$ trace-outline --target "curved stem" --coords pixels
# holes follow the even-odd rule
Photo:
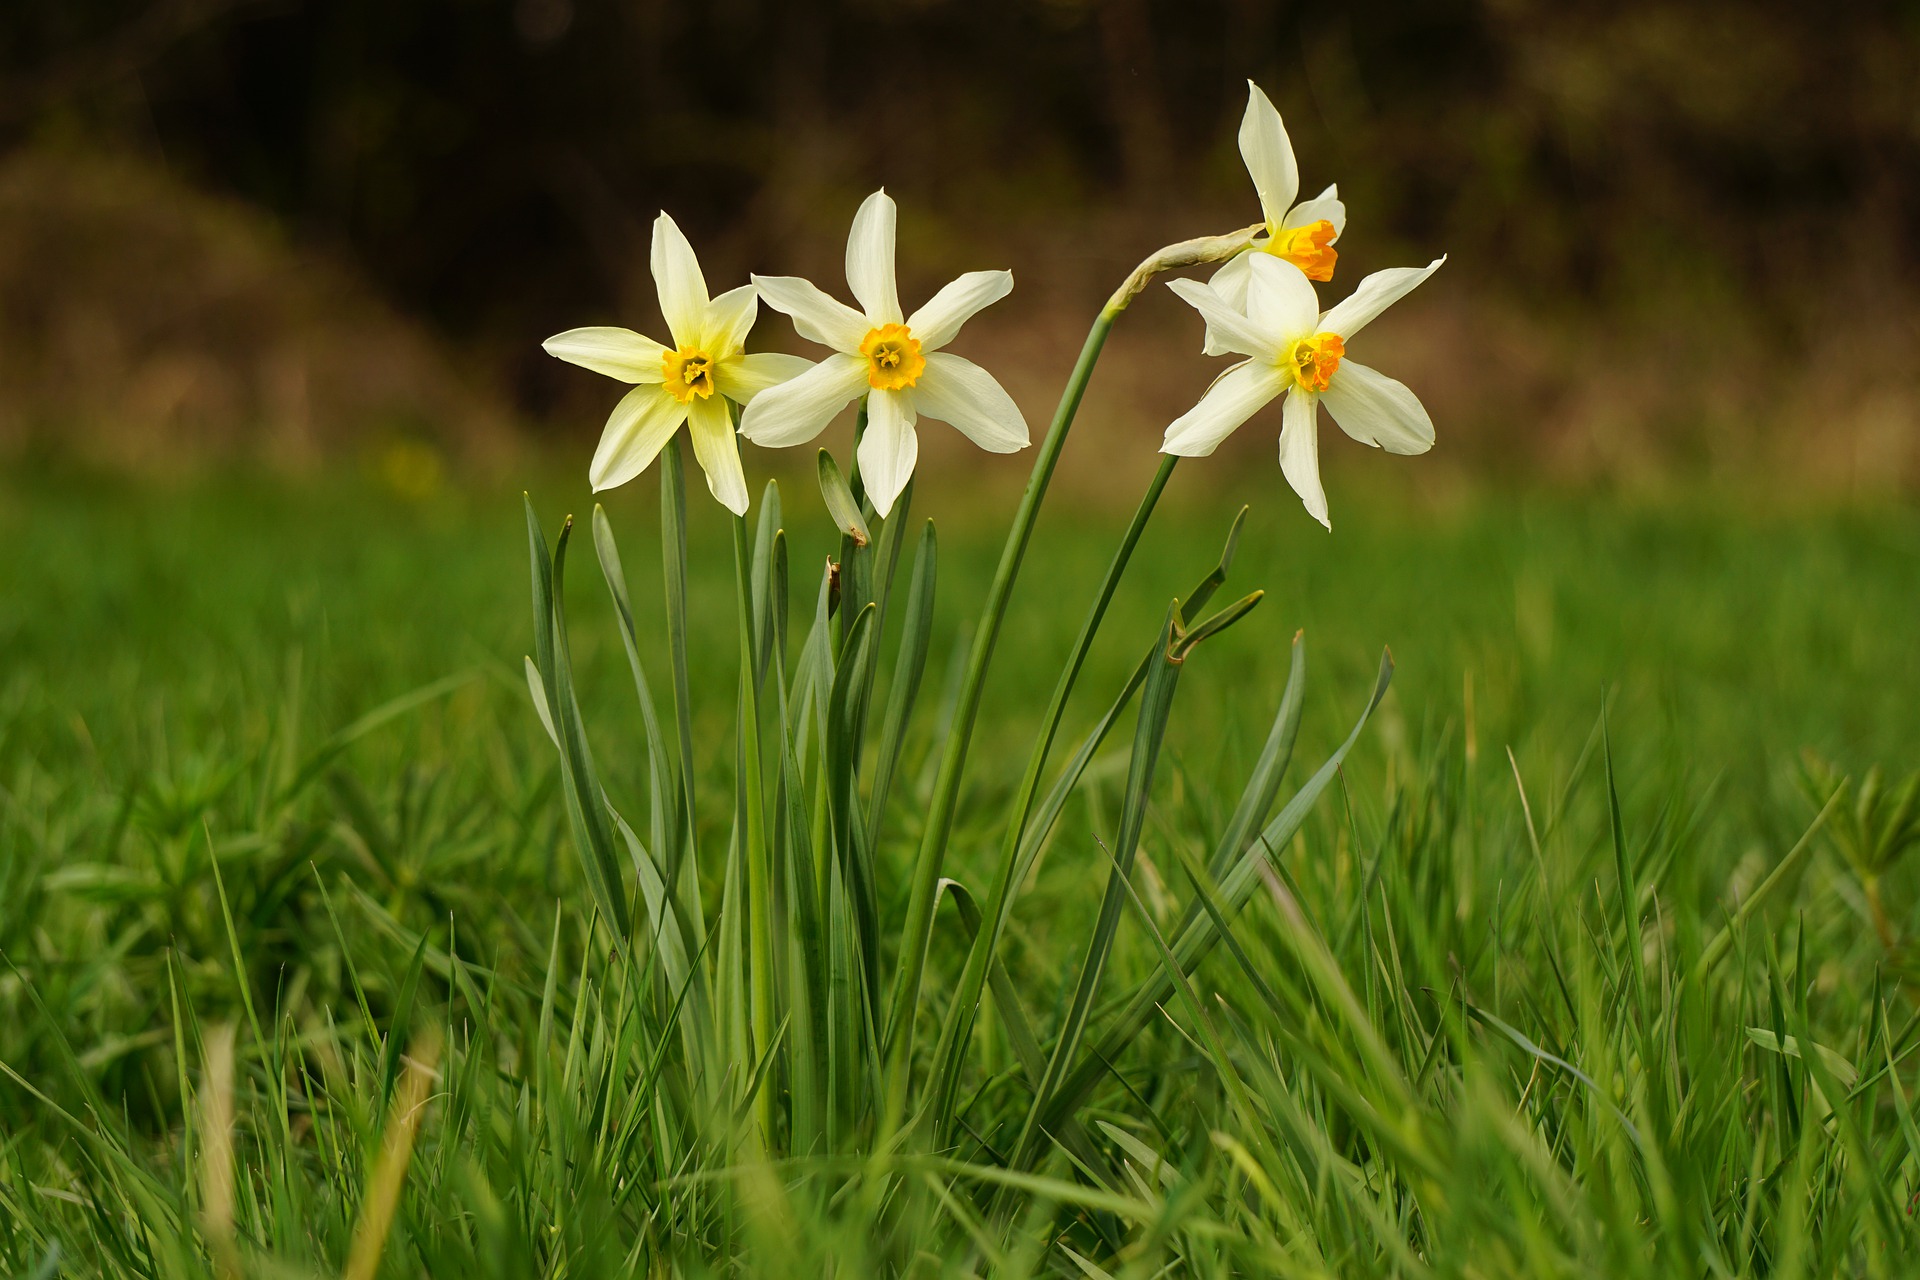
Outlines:
[[[1034,801],[1071,691],[1132,555],[1179,459],[1176,455],[1164,455],[1114,555],[1053,692],[1009,814],[1000,859],[956,995],[950,1005],[934,1057],[933,1119],[936,1133],[943,1133],[949,1120],[958,1082],[960,1049],[970,1035],[989,970],[1015,896],[1014,878]]]
[[[973,640],[956,710],[936,777],[934,794],[912,875],[909,900],[886,1032],[887,1104],[890,1122],[905,1099],[905,1079],[913,1042],[913,1025],[932,927],[934,902],[981,693],[1010,595],[1030,540],[1037,515],[1104,342],[1117,318],[1153,276],[1161,271],[1226,259],[1246,248],[1263,226],[1257,224],[1228,235],[1202,238],[1170,245],[1145,259],[1106,303],[1093,324],[1066,385],[1014,519]]]
[[[914,867],[886,1035],[889,1103],[899,1095],[911,1050],[914,1020],[931,930],[934,901],[980,697],[1009,598],[1030,541],[1034,523],[1087,384],[1118,310],[1103,309],[1088,335],[1036,460],[997,568],[980,621],[975,632],[956,708],[936,777],[934,793]]]

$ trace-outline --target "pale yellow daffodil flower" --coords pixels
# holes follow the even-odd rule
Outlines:
[[[792,446],[815,438],[852,399],[867,397],[868,422],[857,451],[860,476],[877,513],[885,517],[912,475],[918,455],[917,420],[921,415],[950,423],[984,450],[1011,453],[1029,444],[1028,427],[1017,405],[991,374],[970,361],[943,350],[971,316],[1011,292],[1012,277],[1009,271],[970,271],[947,285],[910,316],[903,316],[895,278],[895,204],[882,190],[863,201],[851,229],[846,256],[847,281],[862,310],[855,311],[800,277],[752,277],[766,303],[790,316],[801,335],[835,351],[796,377],[755,399],[742,416],[741,434],[762,446]]]
[[[551,355],[635,386],[613,409],[591,463],[589,477],[595,492],[625,484],[649,466],[684,422],[713,497],[735,514],[745,514],[749,499],[728,401],[745,407],[759,394],[812,367],[803,358],[775,353],[746,354],[742,347],[757,315],[757,292],[750,283],[711,298],[697,258],[682,231],[664,212],[652,227],[651,264],[661,311],[674,345],[670,347],[633,331],[616,327],[582,327],[552,337],[542,345]]]

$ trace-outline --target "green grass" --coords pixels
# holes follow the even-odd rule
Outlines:
[[[994,997],[970,1041],[954,1142],[761,1162],[730,1119],[707,1114],[650,947],[610,959],[569,832],[558,761],[529,704],[520,657],[533,649],[519,495],[491,487],[404,504],[348,476],[300,486],[236,476],[157,488],[49,472],[0,484],[0,1105],[0,1268],[17,1275],[337,1274],[347,1265],[383,1141],[418,1120],[382,1275],[829,1274],[1900,1275],[1914,1254],[1920,1147],[1913,1094],[1915,877],[1900,864],[1868,879],[1820,833],[1798,846],[1818,807],[1797,775],[1803,747],[1856,777],[1920,765],[1920,516],[1907,509],[1773,511],[1729,496],[1662,504],[1518,493],[1437,506],[1334,491],[1335,535],[1312,526],[1272,473],[1252,473],[1249,523],[1222,600],[1264,587],[1261,605],[1185,663],[1094,1011],[1165,977],[1168,994],[1069,1123],[1020,1140],[1034,1079]],[[1062,506],[1045,516],[994,667],[947,873],[983,896],[1038,712],[1123,521]],[[1310,663],[1289,795],[1348,732],[1390,644],[1395,687],[1220,949],[1172,976],[1156,939],[1206,904],[1204,867],[1276,714],[1296,628]],[[1043,1054],[1057,1035],[1128,814],[1129,720],[1096,755],[1017,902],[1001,957]],[[690,622],[701,898],[716,913],[725,891],[737,669],[729,534],[701,497],[693,509]],[[943,540],[928,673],[875,862],[879,915],[897,921],[931,778],[940,704],[993,563],[1002,511],[936,510]],[[1070,704],[1056,766],[1153,641],[1169,601],[1213,565],[1233,511],[1192,466],[1176,478]],[[637,826],[648,811],[648,757],[619,635],[583,535],[572,553],[568,600],[580,700],[607,791]],[[663,709],[657,502],[645,480],[609,502]],[[811,481],[787,483],[797,652],[829,526]],[[967,947],[955,915],[940,912],[917,1041],[924,1071]],[[546,530],[591,505],[572,477],[535,486]],[[453,674],[469,678],[343,738],[369,712]],[[1731,914],[1799,847],[1762,902],[1716,943]],[[783,1108],[799,1086],[777,1072],[755,1102]],[[222,1089],[222,1027],[234,1027],[231,1090]],[[234,1113],[231,1165],[211,1116]],[[1851,794],[1828,829],[1853,831]]]

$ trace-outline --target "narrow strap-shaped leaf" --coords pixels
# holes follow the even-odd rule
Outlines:
[[[874,641],[868,648],[863,668],[859,674],[851,722],[856,771],[865,757],[866,738],[874,689],[881,665],[882,640],[886,632],[893,586],[910,519],[914,487],[910,479],[898,497],[881,530],[877,545],[870,554],[855,557],[864,574],[858,589],[877,607],[873,628]]]
[[[601,505],[595,504],[593,530],[596,553],[613,601],[638,700],[649,757],[653,847],[660,857],[659,872],[671,895],[680,899],[678,909],[687,913],[684,942],[704,936],[704,923],[697,892],[689,900],[680,892],[682,856],[687,850],[680,807],[684,799],[676,761],[665,742],[641,656],[637,628],[622,563],[608,517]],[[686,974],[675,974],[671,980],[677,988],[686,981]]]
[[[1052,1108],[1053,1097],[1078,1054],[1125,906],[1127,887],[1145,818],[1159,755],[1183,665],[1170,654],[1177,612],[1170,606],[1158,643],[1158,655],[1147,676],[1138,717],[1110,875],[1067,1010],[1014,1149],[1015,1164],[1022,1167],[1029,1161],[1038,1133],[1054,1127],[1044,1123]]]
[[[890,1115],[904,1114],[913,1039],[913,1028],[931,933],[935,895],[965,775],[967,757],[984,686],[1006,611],[1048,488],[1093,371],[1113,324],[1133,295],[1122,291],[1104,308],[1089,331],[1046,434],[1035,452],[1031,475],[1010,528],[972,640],[938,762],[930,804],[913,865],[887,1020],[887,1107]]]
[[[663,582],[679,751],[678,771],[684,796],[679,806],[683,830],[679,834],[690,856],[697,811],[691,721],[691,702],[687,642],[687,539],[685,478],[679,431],[674,434],[660,455]]]
[[[1303,704],[1306,668],[1303,633],[1297,631],[1292,642],[1289,674],[1277,713],[1263,749],[1207,865],[1208,875],[1216,882],[1223,878],[1247,848],[1248,841],[1273,806],[1296,743]],[[1172,936],[1182,937],[1202,913],[1203,904],[1197,899],[1189,904]]]
[[[1384,653],[1375,686],[1349,735],[1248,847],[1243,850],[1219,885],[1218,903],[1228,921],[1242,909],[1258,883],[1260,867],[1278,856],[1296,833],[1358,739],[1389,686],[1393,669],[1391,653]],[[1097,1048],[1079,1063],[1058,1091],[1042,1123],[1051,1125],[1074,1113],[1105,1069],[1105,1062],[1120,1054],[1152,1017],[1154,1009],[1172,993],[1163,976],[1143,984],[1097,1042]],[[1191,921],[1171,948],[1180,970],[1191,973],[1220,939],[1211,916]]]
[[[777,480],[769,480],[765,487],[757,519],[753,545],[751,579],[756,681],[763,685],[776,635],[781,629],[774,612],[776,593],[774,582],[775,543],[781,529],[782,512]]]
[[[868,546],[873,540],[859,506],[837,464],[828,450],[820,449],[817,455],[817,472],[821,491],[830,515],[839,529],[859,546]]]
[[[1156,656],[1151,652],[1143,658],[1125,687],[1035,811],[1033,802],[1066,702],[1133,550],[1171,473],[1175,459],[1169,454],[1143,498],[1111,564],[1056,687],[1012,808],[986,910],[987,931],[977,936],[943,1026],[935,1058],[932,1112],[936,1132],[945,1137],[951,1122],[964,1050],[986,976],[986,957],[996,949],[1021,883],[1091,757],[1141,684]],[[1184,626],[1223,584],[1233,561],[1246,513],[1244,506],[1233,522],[1218,562],[1187,596],[1177,615]]]
[[[643,902],[648,912],[650,929],[659,955],[661,968],[671,988],[677,990],[694,976],[690,971],[684,930],[667,889],[667,883],[659,867],[631,826],[615,811],[612,817],[628,848]]]
[[[790,1056],[791,1150],[798,1155],[818,1154],[827,1138],[832,1099],[827,1054],[829,1044],[826,945],[820,918],[819,896],[803,780],[792,747],[792,730],[783,720],[772,837],[776,869],[792,924],[788,934],[790,950],[785,972],[793,1050]]]
[[[1008,1043],[1030,1081],[1040,1081],[1046,1066],[1045,1056],[1024,1009],[1024,1004],[1003,963],[996,956],[990,968],[990,984]],[[971,893],[957,881],[943,878],[941,889],[954,903],[962,925],[970,938],[977,935],[982,923],[982,914]]]
[[[812,752],[812,735],[808,727],[817,720],[817,709],[823,705],[831,686],[832,657],[830,652],[829,617],[835,568],[829,559],[816,594],[811,626],[795,663],[789,687],[788,699],[792,706],[791,731],[798,761],[804,773]]]
[[[573,691],[570,653],[560,592],[563,588],[565,555],[572,528],[571,518],[565,524],[549,567],[543,555],[544,543],[529,499],[527,504],[530,544],[539,562],[534,571],[534,599],[536,607],[545,604],[549,610],[546,621],[536,618],[536,650],[542,661],[542,673],[561,755],[562,790],[574,840],[596,906],[623,946],[630,937],[630,923],[614,850],[612,833]]]
[[[1278,710],[1263,749],[1209,862],[1209,873],[1216,879],[1224,875],[1272,806],[1295,747],[1303,704],[1306,668],[1303,633],[1296,630],[1291,647],[1289,674]]]
[[[858,676],[865,666],[865,655],[872,642],[876,606],[868,603],[857,615],[838,663],[827,707],[826,778],[830,822],[836,858],[844,873],[852,901],[862,975],[870,987],[876,984],[879,945],[877,889],[864,841],[856,831],[858,810],[852,718]]]
[[[908,587],[903,628],[890,682],[879,747],[874,761],[867,817],[867,840],[869,847],[878,847],[888,799],[904,745],[905,732],[923,680],[931,637],[937,573],[937,540],[932,520],[923,524]]]
[[[393,1013],[382,1050],[379,1097],[383,1106],[391,1096],[393,1087],[399,1075],[404,1048],[409,1043],[412,1033],[413,1011],[430,935],[423,933],[408,965],[396,996]]]

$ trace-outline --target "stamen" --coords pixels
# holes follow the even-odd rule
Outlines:
[[[913,386],[925,369],[926,361],[921,351],[921,345],[905,324],[887,324],[871,329],[862,341],[858,350],[869,362],[868,381],[874,389],[898,390]]]
[[[1298,385],[1307,390],[1317,392],[1325,390],[1344,355],[1344,341],[1339,335],[1329,332],[1323,332],[1295,341],[1287,351],[1284,363],[1290,367]]]
[[[688,403],[695,398],[708,398],[714,393],[713,362],[705,350],[687,346],[676,351],[666,351],[663,356],[664,385],[669,394],[682,403]]]

